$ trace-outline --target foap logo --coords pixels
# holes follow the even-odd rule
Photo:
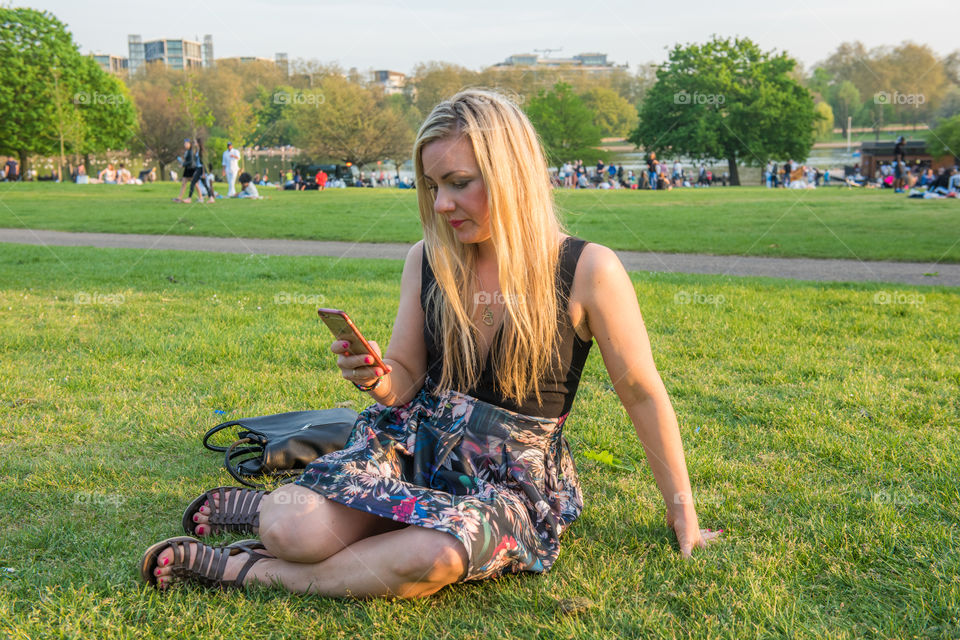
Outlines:
[[[273,94],[273,100],[274,104],[290,105],[299,104],[304,104],[318,106],[325,103],[325,97],[323,93],[310,93],[298,92],[278,91]]]
[[[102,94],[96,91],[92,92],[81,91],[73,95],[73,103],[80,105],[115,105],[124,103],[127,99],[121,94]]]
[[[78,305],[119,305],[125,303],[125,296],[121,293],[114,293],[108,294],[97,292],[92,292],[78,291],[74,297],[74,303]]]
[[[873,298],[874,304],[881,305],[905,305],[920,306],[925,304],[925,296],[921,293],[915,292],[893,291],[878,291]]]
[[[679,305],[698,304],[703,304],[719,306],[725,303],[725,297],[721,294],[714,294],[704,293],[697,291],[689,292],[691,291],[681,290],[674,295],[674,303]]]
[[[719,105],[725,103],[725,94],[708,94],[696,92],[690,93],[685,90],[674,93],[674,103],[681,105],[704,105],[702,104]]]
[[[281,291],[274,295],[274,304],[307,304],[317,306],[323,306],[325,303],[325,297],[323,294],[313,293],[291,292]]]
[[[495,304],[505,305],[508,299],[512,301],[517,305],[521,304],[524,298],[523,294],[511,294],[504,296],[500,291],[492,292],[481,291],[474,294],[474,303],[477,305],[488,305]]]
[[[897,91],[890,92],[884,91],[879,91],[874,96],[874,103],[880,105],[909,106],[917,108],[926,102],[925,94],[915,94],[901,93]]]

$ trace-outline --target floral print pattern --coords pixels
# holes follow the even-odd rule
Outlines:
[[[575,466],[562,430],[566,415],[553,419],[519,414],[450,389],[433,396],[429,382],[411,402],[394,408],[375,403],[361,412],[345,448],[316,459],[296,482],[333,501],[403,523],[431,528],[454,535],[465,547],[469,560],[465,580],[478,580],[507,573],[548,571],[558,556],[560,534],[578,517],[582,509],[582,497]]]

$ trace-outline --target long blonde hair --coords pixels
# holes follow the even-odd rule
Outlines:
[[[443,351],[443,367],[438,389],[452,388],[457,380],[466,392],[477,384],[484,363],[479,354],[480,332],[470,318],[477,300],[477,246],[459,242],[452,228],[435,212],[432,194],[424,179],[422,149],[429,142],[465,136],[470,142],[486,188],[490,215],[490,231],[498,262],[498,277],[505,307],[503,336],[490,345],[495,383],[500,394],[520,405],[530,394],[542,405],[539,378],[558,358],[558,304],[555,284],[559,257],[559,238],[563,229],[556,212],[546,160],[539,138],[521,108],[503,95],[486,90],[467,89],[436,106],[420,127],[414,149],[416,184],[426,253],[437,283],[427,292]]]

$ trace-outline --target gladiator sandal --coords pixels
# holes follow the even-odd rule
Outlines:
[[[256,549],[263,549],[263,544],[255,540],[245,540],[225,546],[211,547],[194,538],[182,536],[168,539],[155,544],[147,549],[140,563],[141,576],[148,585],[158,587],[158,578],[156,571],[159,567],[157,563],[160,554],[169,547],[173,550],[173,560],[168,566],[171,570],[170,578],[176,581],[197,583],[207,587],[222,588],[242,588],[244,579],[250,569],[257,561],[273,557],[256,552]],[[228,559],[239,553],[247,553],[249,557],[233,580],[224,580],[223,575]],[[189,546],[192,542],[197,545],[193,558],[189,561]]]
[[[183,515],[182,524],[185,532],[194,536],[196,524],[193,519],[205,502],[210,510],[208,526],[212,535],[224,532],[251,533],[259,526],[259,508],[262,498],[270,492],[237,487],[217,487],[206,492],[195,499],[187,508]],[[214,502],[214,495],[218,501]]]

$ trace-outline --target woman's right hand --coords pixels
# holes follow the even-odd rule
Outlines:
[[[388,364],[386,371],[374,364],[374,358],[367,354],[354,355],[348,354],[349,342],[337,340],[331,344],[331,351],[338,355],[337,364],[341,371],[342,377],[351,382],[362,385],[369,385],[375,382],[377,378],[388,373],[392,370]],[[378,356],[382,358],[381,350],[375,341],[369,341],[370,346]]]

